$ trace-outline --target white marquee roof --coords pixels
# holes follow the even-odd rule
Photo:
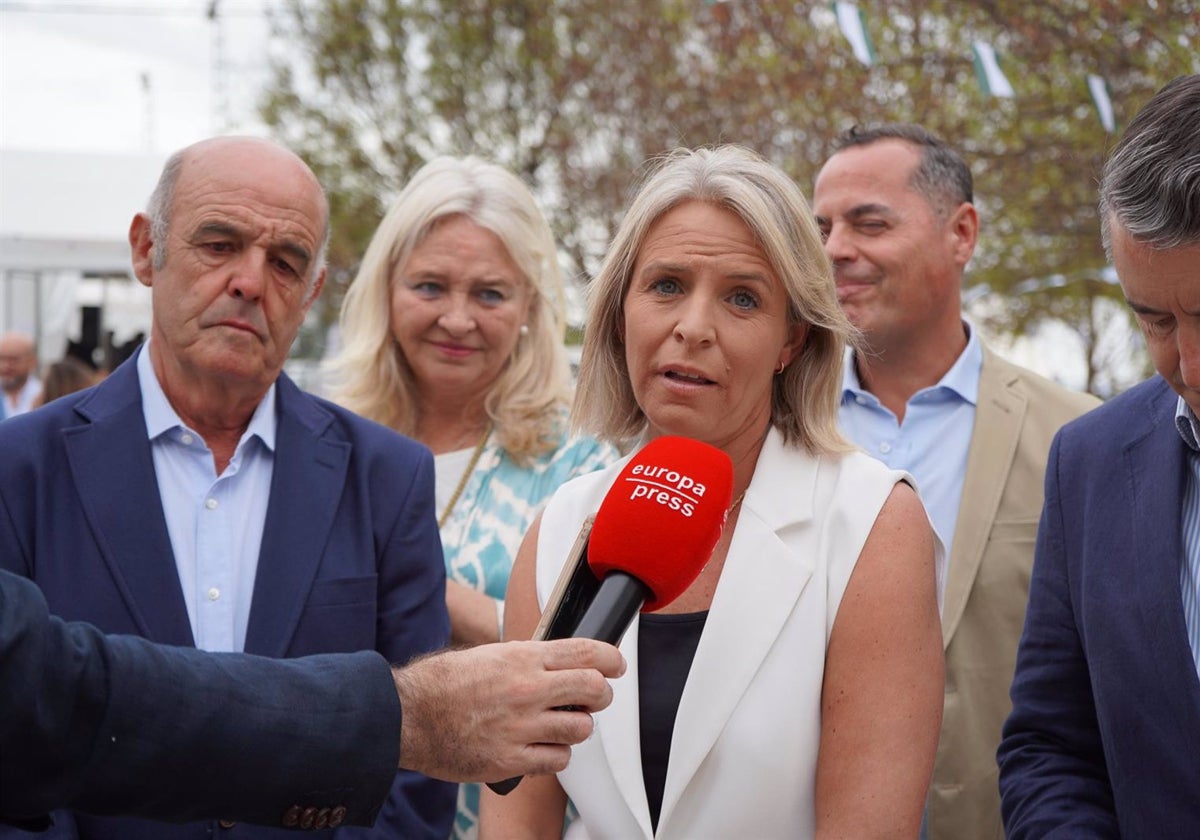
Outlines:
[[[76,270],[101,273],[121,273],[129,270],[127,231],[132,216],[143,208],[164,163],[163,156],[48,152],[2,149],[0,153],[0,270]]]

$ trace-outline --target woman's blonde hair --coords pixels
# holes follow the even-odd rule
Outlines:
[[[787,293],[789,321],[809,325],[805,343],[784,371],[774,379],[770,420],[789,443],[802,445],[814,454],[842,452],[852,448],[837,428],[837,409],[841,390],[844,349],[854,330],[838,304],[832,272],[815,219],[802,192],[786,174],[748,149],[730,144],[711,148],[674,150],[654,162],[623,219],[598,274],[589,287],[588,316],[571,425],[622,445],[643,434],[647,420],[634,395],[624,352],[623,306],[637,258],[651,224],[671,209],[686,201],[710,202],[734,212],[751,230]]]
[[[497,236],[528,282],[532,294],[527,326],[506,366],[485,398],[485,410],[494,424],[498,443],[520,463],[555,446],[562,431],[560,419],[570,400],[570,371],[565,349],[565,308],[563,284],[554,238],[530,191],[517,177],[496,165],[472,156],[462,158],[438,157],[425,164],[410,180],[375,231],[358,272],[347,293],[340,314],[341,349],[328,363],[333,399],[360,414],[410,436],[415,434],[420,414],[413,374],[390,328],[392,286],[415,247],[441,222],[451,216],[462,216]]]

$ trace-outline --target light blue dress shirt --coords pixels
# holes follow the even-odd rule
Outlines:
[[[1184,616],[1190,644],[1198,675],[1200,675],[1200,433],[1197,428],[1197,419],[1181,396],[1177,402],[1176,425],[1188,448],[1188,468],[1183,500],[1182,523],[1182,543],[1184,551],[1181,561],[1180,575]]]
[[[853,442],[892,468],[909,472],[915,478],[920,495],[936,531],[949,556],[959,510],[969,449],[973,431],[982,362],[982,348],[975,330],[964,321],[968,336],[967,345],[953,365],[936,385],[917,391],[907,402],[903,422],[861,385],[851,351],[847,350],[839,418],[843,433]]]
[[[224,472],[218,477],[212,453],[201,436],[184,424],[170,404],[154,372],[147,343],[140,352],[137,365],[144,415],[160,497],[196,647],[211,651],[243,651],[271,485],[276,434],[275,385],[270,388],[257,407]]]

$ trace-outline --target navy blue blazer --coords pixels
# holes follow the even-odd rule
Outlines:
[[[1003,815],[1008,838],[1086,837],[1177,838],[1200,836],[1200,684],[1188,640],[1181,601],[1180,566],[1182,555],[1181,514],[1188,455],[1173,421],[1177,395],[1157,376],[1062,428],[1052,446],[1025,624],[1011,690],[1013,705],[998,753]]]
[[[249,653],[279,658],[330,652],[376,650],[393,664],[444,646],[450,635],[444,599],[445,573],[434,509],[432,455],[422,446],[337,406],[302,392],[283,374],[276,387],[278,425],[273,476],[244,649]],[[65,619],[87,621],[106,632],[132,634],[175,645],[194,646],[157,485],[142,408],[135,355],[97,386],[0,425],[0,566],[34,579],[45,594],[51,611]],[[375,825],[379,837],[447,837],[455,811],[455,787],[403,770]],[[82,840],[197,840],[211,836],[215,823],[176,826],[73,815]],[[275,830],[240,826],[220,832],[256,838],[274,836]],[[210,770],[199,766],[191,784],[203,785]],[[55,821],[66,826],[72,815],[58,814]],[[338,829],[340,838],[365,829]],[[62,837],[76,836],[60,827]]]
[[[87,623],[66,623],[49,615],[43,595],[33,582],[0,570],[0,811],[0,821],[44,828],[51,808],[69,806],[95,813],[135,814],[158,819],[183,820],[222,816],[274,825],[291,810],[300,816],[309,808],[352,824],[370,824],[393,785],[398,760],[400,708],[391,672],[383,658],[371,651],[283,660],[159,645],[134,636],[106,636]],[[196,768],[204,768],[203,784],[194,783]]]

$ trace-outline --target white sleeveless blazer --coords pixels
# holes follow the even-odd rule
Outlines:
[[[613,683],[614,702],[596,717],[596,730],[588,741],[574,748],[570,766],[557,777],[581,814],[566,833],[569,838],[677,838],[681,840],[745,838],[805,838],[814,835],[814,792],[825,650],[845,587],[877,515],[896,482],[911,478],[862,453],[815,457],[785,444],[773,428],[764,443],[753,479],[745,495],[728,555],[679,705],[657,834],[652,835],[641,769],[639,727],[637,622],[628,630],[620,647],[629,669]],[[611,467],[570,481],[558,490],[545,510],[540,528],[536,577],[539,604],[545,604],[585,516],[595,512],[627,459]]]

